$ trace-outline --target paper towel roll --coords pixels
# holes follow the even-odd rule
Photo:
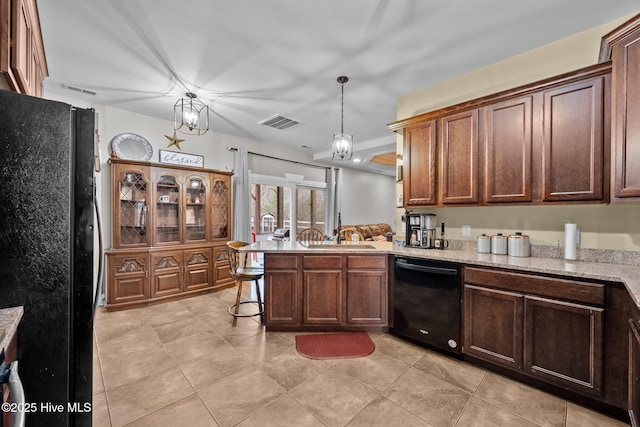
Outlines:
[[[576,253],[577,231],[577,225],[574,223],[565,223],[565,247],[564,258],[568,260],[576,260]]]

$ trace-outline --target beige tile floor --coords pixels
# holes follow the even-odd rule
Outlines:
[[[264,332],[256,318],[241,318],[234,329],[226,308],[234,302],[235,290],[229,289],[212,294],[144,308],[117,312],[100,311],[96,316],[95,327],[93,425],[97,427],[144,426],[405,426],[565,426],[569,427],[622,426],[626,424],[485,370],[409,343],[383,333],[370,334],[376,345],[374,353],[364,358],[321,361],[308,359],[296,354],[294,333]]]

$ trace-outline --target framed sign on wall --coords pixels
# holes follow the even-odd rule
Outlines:
[[[159,162],[161,163],[204,168],[204,157],[200,155],[189,154],[185,153],[176,152],[165,150],[159,150]]]

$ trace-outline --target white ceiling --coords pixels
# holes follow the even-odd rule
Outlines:
[[[253,0],[37,0],[50,75],[45,81],[46,91],[173,121],[173,103],[188,90],[194,92],[212,107],[212,130],[311,152],[318,161],[329,163],[332,136],[340,131],[340,86],[335,79],[346,74],[344,117],[345,133],[354,134],[356,157],[366,158],[374,154],[395,150],[395,137],[385,126],[396,119],[396,103],[398,97],[640,10],[636,0]],[[277,113],[302,123],[282,132],[257,123]],[[366,161],[354,166],[393,174],[393,168],[386,169]],[[62,88],[65,84],[98,92],[95,97]]]

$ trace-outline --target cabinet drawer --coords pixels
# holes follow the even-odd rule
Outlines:
[[[482,285],[525,293],[558,298],[590,304],[603,305],[604,301],[605,288],[604,284],[591,283],[572,280],[555,278],[503,271],[469,267],[465,267],[464,272],[464,282],[466,283]]]
[[[305,255],[303,258],[303,265],[304,269],[338,269],[342,268],[342,256],[338,255],[337,256],[317,255]]]
[[[298,257],[294,255],[282,255],[266,254],[264,262],[265,264],[265,268],[272,269],[298,269]]]
[[[353,255],[347,257],[347,267],[351,269],[356,269],[360,268],[367,269],[386,269],[386,256],[359,256]]]

